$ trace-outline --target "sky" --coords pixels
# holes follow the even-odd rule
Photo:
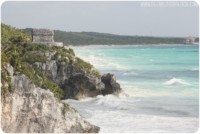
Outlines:
[[[10,1],[8,2],[4,2],[1,6],[1,22],[19,28],[45,28],[57,30],[79,32],[83,31],[94,32],[108,33],[124,35],[156,36],[173,37],[185,37],[190,35],[195,36],[199,36],[199,9],[198,5],[194,2],[136,2],[132,1],[120,2],[110,2],[106,1],[102,2],[92,1],[83,2],[77,1],[72,2],[68,1],[56,2],[45,2],[35,1],[31,2],[25,1]]]

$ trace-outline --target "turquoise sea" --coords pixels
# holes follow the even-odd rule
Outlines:
[[[76,108],[81,114],[84,117],[89,121],[94,124],[101,127],[101,132],[178,132],[194,132],[198,130],[199,114],[199,49],[198,45],[172,45],[168,46],[156,45],[143,45],[134,46],[128,45],[106,46],[103,45],[99,46],[92,46],[72,47],[75,51],[76,55],[93,64],[101,73],[114,73],[124,92],[118,96],[111,95],[103,96],[98,96],[95,98],[87,98],[81,101],[67,100],[67,102]]]

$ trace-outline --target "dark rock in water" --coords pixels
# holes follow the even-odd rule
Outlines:
[[[93,97],[98,95],[101,94],[101,90],[103,90],[105,86],[104,85],[101,81],[100,78],[89,76],[83,73],[75,73],[69,77],[69,78],[68,80],[67,78],[62,87],[62,89],[64,89],[65,94],[63,99],[72,98],[78,99],[86,97]]]
[[[101,81],[105,84],[105,88],[106,89],[102,90],[102,94],[104,95],[116,93],[120,93],[121,91],[121,89],[119,83],[116,82],[116,76],[115,78],[114,74],[113,74],[107,73],[109,74],[105,74],[101,77]]]

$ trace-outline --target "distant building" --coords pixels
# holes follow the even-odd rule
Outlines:
[[[195,37],[189,36],[186,38],[186,43],[194,43],[195,41]]]
[[[54,39],[54,32],[53,30],[45,29],[33,29],[32,32],[32,43],[41,44],[43,44],[53,46],[61,46],[62,48],[63,44],[62,42],[55,42]]]

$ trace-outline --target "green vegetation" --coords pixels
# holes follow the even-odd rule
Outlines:
[[[68,48],[70,49],[65,49],[61,47],[57,47],[55,46],[51,48],[54,48],[52,49],[56,51],[56,55],[55,53],[53,60],[54,59],[65,62],[66,63],[68,63],[74,59],[75,55],[74,51],[72,50],[74,49]]]
[[[59,41],[62,42],[67,45],[84,45],[103,44],[108,44],[106,45],[113,44],[153,44],[185,44],[185,40],[184,38],[172,37],[157,37],[139,36],[125,36],[110,34],[103,33],[87,32],[66,32],[57,30],[56,29],[54,33],[55,35],[55,41]]]
[[[2,82],[1,93],[2,97],[5,97],[5,94],[9,93],[7,92],[12,93],[14,88],[13,88],[12,84],[11,80],[12,82],[11,78],[8,74],[8,72],[6,72],[5,68],[1,68],[1,84]]]
[[[36,62],[42,62],[43,63],[47,61],[47,57],[39,55],[40,54],[34,53],[35,54],[31,53],[25,53],[23,57],[23,61],[27,62],[31,64],[35,63]]]
[[[43,57],[35,54],[31,54],[31,52],[38,51],[44,51],[42,52],[49,51],[53,51],[53,48],[43,45],[39,45],[41,44],[35,45],[30,43],[31,38],[30,37],[19,30],[11,27],[4,24],[1,25],[2,33],[2,42],[1,59],[2,86],[2,90],[1,94],[4,95],[9,92],[11,93],[13,90],[13,88],[11,84],[11,78],[7,72],[6,69],[7,65],[10,64],[14,67],[14,72],[19,72],[26,75],[26,76],[30,78],[35,85],[43,88],[48,89],[53,92],[56,97],[60,98],[63,94],[63,92],[56,83],[49,81],[46,76],[42,73],[40,69],[31,67],[31,63],[38,62],[44,62],[48,59],[45,57]]]
[[[62,113],[62,114],[64,117],[65,119],[65,115],[66,113],[69,109],[69,105],[67,103],[63,103],[63,105],[61,109]]]
[[[70,63],[75,65],[78,69],[85,70],[88,74],[93,75],[99,77],[100,77],[100,74],[90,63],[86,62],[83,60],[77,57],[75,57],[75,53],[74,53],[73,49],[69,48],[70,49],[64,49],[61,47],[52,47],[54,51],[55,50],[56,50],[56,54],[54,55],[54,59],[65,62],[66,63]]]
[[[91,63],[86,62],[83,60],[77,57],[75,62],[74,65],[79,69],[85,70],[88,74],[93,75],[99,77],[100,77],[100,73],[92,66],[94,65],[89,64]]]
[[[61,107],[61,111],[64,118],[65,118],[65,115],[67,111],[72,110],[72,111],[77,113],[78,112],[75,108],[71,107],[69,107],[71,106],[66,103],[64,101],[62,104],[64,105]]]
[[[11,27],[5,24],[1,24],[1,41],[2,45],[6,44],[19,43],[19,42],[22,43],[27,43],[29,42],[30,44],[31,40],[31,36],[27,34],[23,31],[15,28],[9,28]]]
[[[15,74],[17,72],[25,75],[37,86],[45,89],[49,89],[57,98],[61,98],[63,95],[63,90],[55,83],[49,80],[45,74],[38,68],[36,67],[32,67],[32,64],[36,62],[44,63],[50,60],[64,61],[62,62],[73,64],[79,69],[85,70],[88,74],[100,77],[100,75],[98,71],[90,64],[86,62],[79,58],[75,57],[75,53],[74,53],[73,49],[69,48],[70,49],[65,49],[62,47],[50,47],[46,45],[40,44],[32,44],[31,41],[31,36],[18,29],[9,26],[4,24],[1,24],[2,35],[2,39],[1,60],[2,85],[2,90],[1,94],[5,96],[6,93],[11,93],[13,92],[12,81],[7,71],[7,67],[9,64],[13,66]],[[56,52],[56,54],[51,58],[53,59],[47,59],[50,57],[46,57],[44,53],[46,53],[47,52]]]

